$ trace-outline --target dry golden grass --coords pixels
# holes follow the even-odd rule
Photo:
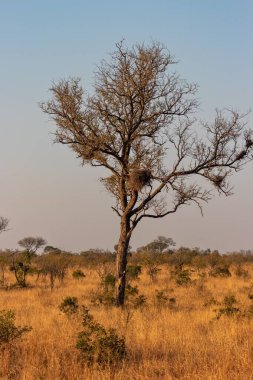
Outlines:
[[[86,278],[82,280],[73,280],[70,273],[64,284],[51,292],[48,283],[30,281],[34,287],[24,290],[20,289],[0,290],[0,309],[11,309],[15,311],[18,325],[32,325],[33,330],[19,342],[1,351],[0,379],[41,380],[87,380],[107,380],[111,379],[124,380],[168,379],[193,380],[253,380],[253,318],[223,317],[215,320],[215,305],[204,306],[205,303],[213,297],[221,302],[226,294],[231,293],[235,295],[241,310],[246,310],[252,302],[248,297],[252,287],[252,280],[238,278],[234,275],[228,279],[216,278],[197,279],[195,284],[188,287],[180,287],[170,280],[168,269],[164,266],[156,284],[152,284],[145,272],[138,282],[139,291],[146,296],[148,305],[142,309],[128,310],[119,310],[113,307],[92,307],[90,303],[91,293],[98,285],[99,279],[95,271],[86,272]],[[65,296],[78,296],[79,303],[87,305],[96,319],[106,327],[115,327],[120,334],[125,335],[128,351],[128,357],[121,367],[115,370],[108,368],[101,370],[87,367],[80,359],[80,355],[75,346],[77,332],[81,330],[80,320],[76,317],[69,319],[60,313],[58,306]],[[171,297],[176,297],[176,305],[169,307],[158,308],[155,304],[155,289],[166,289]],[[253,268],[248,268],[252,275]]]

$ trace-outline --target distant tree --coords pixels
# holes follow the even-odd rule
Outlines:
[[[9,224],[9,220],[8,219],[4,217],[0,217],[0,233],[1,233],[7,230],[8,224]]]
[[[43,246],[47,243],[46,240],[41,237],[26,237],[18,241],[18,244],[26,250],[28,255],[30,256],[34,255],[39,248]]]
[[[51,252],[39,257],[39,261],[37,264],[38,268],[41,272],[41,273],[45,275],[49,275],[50,282],[50,286],[51,290],[53,290],[55,285],[55,281],[57,278],[61,284],[66,276],[67,270],[71,265],[71,259],[68,255],[56,252]]]
[[[170,246],[175,246],[176,244],[173,240],[172,238],[167,238],[163,236],[157,236],[159,237],[145,246],[141,248],[147,251],[157,253],[155,252],[161,253],[166,250],[168,250]]]
[[[44,248],[44,252],[47,253],[53,252],[56,253],[61,253],[61,250],[58,248],[50,245],[46,245]]]
[[[106,189],[116,200],[112,208],[120,218],[120,231],[116,259],[117,278],[116,297],[118,306],[124,305],[129,242],[134,230],[139,223],[147,218],[161,218],[176,212],[181,206],[195,203],[201,208],[203,202],[208,202],[212,195],[209,187],[205,187],[205,183],[211,185],[221,193],[228,195],[232,193],[227,181],[232,171],[238,171],[251,157],[253,143],[251,131],[246,130],[244,116],[234,111],[217,111],[214,122],[197,124],[192,116],[198,105],[195,97],[197,86],[184,81],[174,71],[175,59],[158,43],[154,42],[149,46],[138,44],[129,49],[123,42],[117,44],[109,62],[103,61],[97,70],[93,94],[85,96],[79,79],[62,80],[51,87],[53,99],[41,104],[42,110],[51,117],[56,124],[55,141],[70,147],[83,164],[89,164],[94,167],[103,167],[110,173],[101,180]],[[203,180],[199,183],[195,180],[199,178]]]
[[[39,248],[46,244],[46,240],[41,237],[26,237],[17,242],[25,250],[22,252],[13,252],[12,259],[12,263],[11,270],[14,272],[17,283],[17,285],[24,288],[27,287],[27,276],[30,271],[31,273],[31,268],[32,258],[36,253]]]

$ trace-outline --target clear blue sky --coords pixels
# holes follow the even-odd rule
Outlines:
[[[131,0],[83,1],[49,0],[38,1],[24,0],[0,0],[0,112],[1,116],[0,133],[0,214],[9,218],[11,230],[0,236],[0,247],[16,248],[18,239],[30,235],[42,235],[50,244],[72,250],[87,249],[91,247],[112,248],[117,241],[118,221],[110,208],[111,200],[98,181],[99,171],[83,168],[67,148],[51,144],[53,127],[38,107],[38,102],[49,98],[48,89],[52,81],[69,76],[81,76],[86,87],[90,90],[95,66],[112,51],[116,42],[124,38],[129,46],[136,42],[156,40],[164,43],[178,60],[177,71],[188,80],[199,83],[200,117],[209,120],[213,118],[215,107],[234,107],[241,111],[246,111],[253,106],[253,80],[252,76],[253,58],[253,2],[249,0],[238,1],[232,0]],[[142,245],[159,235],[172,236],[179,245],[216,248],[223,251],[243,248],[253,249],[252,224],[253,194],[253,162],[247,168],[232,178],[235,195],[228,199],[216,197],[204,210],[204,218],[194,207],[182,209],[177,215],[156,221],[149,221],[139,226],[133,239],[134,247]],[[248,118],[249,124],[253,127],[252,113]]]

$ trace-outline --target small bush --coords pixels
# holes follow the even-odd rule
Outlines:
[[[125,291],[126,297],[126,299],[131,298],[129,297],[134,296],[138,295],[139,291],[137,286],[135,287],[134,288],[131,284],[127,284]]]
[[[115,305],[115,299],[114,292],[112,291],[108,292],[104,291],[96,291],[93,295],[91,299],[91,303],[95,306],[99,306],[103,305],[106,306],[110,306]]]
[[[96,322],[86,307],[83,307],[83,330],[78,334],[78,338],[76,346],[82,353],[83,358],[88,364],[109,365],[107,364],[114,365],[119,364],[126,356],[126,351],[125,338],[118,336],[115,329],[106,329],[100,324]]]
[[[22,337],[23,334],[29,332],[32,328],[28,326],[16,326],[15,323],[15,313],[11,310],[0,310],[0,346],[3,344],[9,343],[17,339]]]
[[[78,280],[86,277],[83,271],[79,269],[77,270],[75,270],[72,274],[72,276],[73,278]]]
[[[115,294],[115,289],[116,279],[114,275],[108,274],[103,280],[101,284],[102,288],[98,289],[94,294],[91,300],[91,303],[96,306],[104,305],[105,306],[110,306],[115,305],[116,301]],[[127,303],[135,307],[139,307],[145,304],[146,299],[143,295],[139,295],[138,287],[134,287],[128,282],[125,289],[125,298]]]
[[[168,302],[169,298],[168,295],[167,295],[165,290],[156,290],[156,302],[157,306],[162,307],[160,306],[165,306]]]
[[[128,281],[132,280],[136,280],[138,279],[140,274],[141,274],[142,268],[140,265],[129,265],[128,264],[126,273],[127,279]]]
[[[130,284],[127,284],[126,289],[125,297],[128,304],[136,308],[144,306],[146,302],[146,298],[145,296],[141,294],[139,296],[139,291],[138,287],[134,287]]]
[[[112,290],[112,289],[114,290],[116,282],[116,277],[112,274],[110,273],[106,275],[102,281],[102,285],[103,285],[106,291]]]
[[[59,306],[60,311],[62,312],[68,316],[70,316],[76,313],[77,313],[78,309],[78,301],[76,297],[66,297]]]
[[[166,307],[173,308],[176,302],[176,298],[174,297],[169,297],[166,290],[156,290],[155,301],[157,307]]]
[[[217,319],[220,319],[221,316],[235,316],[240,310],[241,309],[237,308],[233,306],[237,303],[237,301],[233,295],[228,295],[224,297],[223,305],[225,306],[222,308],[218,309]]]
[[[222,266],[218,266],[213,268],[209,273],[210,276],[217,277],[230,277],[231,275],[231,273],[228,266],[226,265]]]
[[[189,285],[192,281],[191,279],[189,270],[181,270],[176,274],[176,278],[175,278],[177,285],[181,286],[185,286]]]
[[[99,288],[94,294],[91,300],[91,303],[96,306],[104,305],[107,306],[111,306],[115,304],[115,290],[116,278],[113,274],[109,273],[108,274],[101,276],[101,283]]]

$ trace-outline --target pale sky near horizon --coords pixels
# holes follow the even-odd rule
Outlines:
[[[48,88],[52,82],[64,77],[77,76],[81,77],[86,88],[90,90],[96,65],[113,50],[115,42],[125,38],[127,45],[155,40],[164,44],[179,62],[176,71],[189,81],[197,82],[199,86],[198,98],[200,102],[200,119],[213,120],[215,108],[232,107],[244,112],[253,107],[253,79],[252,75],[253,61],[253,2],[249,0],[238,1],[232,0],[130,0],[126,1],[50,0],[37,1],[21,0],[0,0],[0,111],[1,115],[0,134],[0,215],[10,219],[10,230],[0,236],[0,248],[16,248],[18,240],[26,236],[43,236],[50,244],[67,250],[78,251],[93,248],[112,249],[118,238],[118,218],[110,208],[112,201],[98,180],[101,171],[82,166],[69,149],[52,143],[53,125],[38,107],[38,102],[49,98]],[[208,205],[204,205],[204,217],[195,206],[182,208],[177,214],[158,220],[149,220],[139,225],[133,237],[131,245],[137,247],[147,243],[160,235],[172,237],[179,246],[219,249],[223,252],[244,249],[253,249],[252,213],[253,207],[253,164],[252,161],[244,170],[234,175],[230,182],[234,187],[234,195],[228,198],[216,196]],[[252,112],[248,117],[249,126],[253,128]]]

